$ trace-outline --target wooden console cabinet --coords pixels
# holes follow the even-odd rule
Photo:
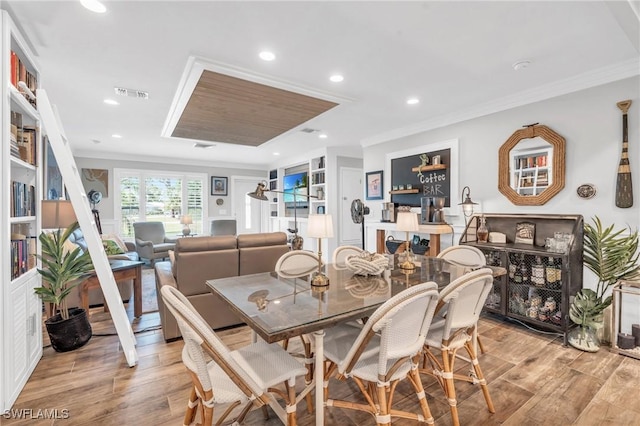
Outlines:
[[[460,244],[467,244],[479,248],[487,258],[487,264],[505,267],[508,271],[507,275],[495,278],[493,290],[488,297],[484,308],[488,311],[521,321],[535,328],[550,330],[563,334],[565,346],[567,342],[567,333],[573,325],[568,315],[570,303],[577,292],[582,288],[583,274],[583,217],[579,215],[484,214],[489,232],[499,232],[506,235],[506,243],[478,242],[475,232],[480,224],[480,215],[473,215],[460,239]],[[545,248],[546,239],[554,237],[555,232],[570,234],[570,240],[566,251],[562,253],[552,251]],[[516,225],[525,222],[533,224],[535,228],[533,244],[516,243]]]

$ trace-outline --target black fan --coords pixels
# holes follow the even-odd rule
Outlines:
[[[370,209],[364,205],[364,203],[359,199],[354,199],[351,204],[351,217],[354,223],[361,224],[362,230],[362,245],[363,251],[365,248],[365,235],[364,216],[370,214]]]
[[[102,199],[102,193],[98,191],[91,189],[87,195],[88,199],[91,204],[92,208],[92,212],[94,216],[94,220],[96,224],[99,234],[102,234],[101,224],[100,219],[99,212],[96,208],[96,206]]]

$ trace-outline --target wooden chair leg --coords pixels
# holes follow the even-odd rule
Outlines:
[[[453,426],[458,426],[460,425],[458,416],[457,403],[454,380],[453,377],[453,362],[455,358],[455,351],[451,352],[447,350],[442,350],[443,368],[443,378],[445,386],[445,391],[450,408]]]
[[[495,409],[491,398],[489,392],[487,384],[480,366],[477,360],[477,357],[472,345],[468,341],[465,345],[465,349],[466,349],[472,361],[472,365],[474,369],[477,380],[481,387],[489,412],[495,413]]]
[[[428,404],[418,369],[416,365],[410,372],[408,377],[416,393],[420,406],[422,413],[426,423],[432,425],[434,424],[434,420]]]
[[[391,424],[390,419],[390,415],[387,402],[387,397],[388,385],[382,385],[378,384],[377,389],[379,408],[379,413],[376,418],[377,425],[383,426]]]
[[[188,402],[186,411],[183,422],[184,425],[190,425],[194,422],[198,406],[200,402],[199,398],[197,394],[195,386],[192,387],[190,396]]]
[[[483,354],[486,353],[485,349],[483,345],[479,335],[475,338],[477,339],[477,343],[481,353]]]
[[[295,382],[291,383],[285,383],[286,388],[288,397],[286,402],[287,418],[287,426],[296,426],[297,424],[296,407],[296,403]]]

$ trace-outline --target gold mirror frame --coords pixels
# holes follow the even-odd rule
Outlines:
[[[546,126],[542,125],[534,125],[515,131],[499,149],[499,181],[498,185],[499,191],[509,199],[514,205],[543,205],[562,190],[565,184],[565,139],[557,133]],[[550,144],[553,149],[553,180],[551,185],[544,190],[541,194],[528,196],[519,194],[510,186],[510,152],[521,140],[534,138],[535,137],[540,137]]]

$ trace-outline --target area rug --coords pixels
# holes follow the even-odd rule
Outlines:
[[[142,309],[143,313],[154,312],[158,310],[157,296],[156,289],[154,269],[149,266],[145,265],[142,270]]]

